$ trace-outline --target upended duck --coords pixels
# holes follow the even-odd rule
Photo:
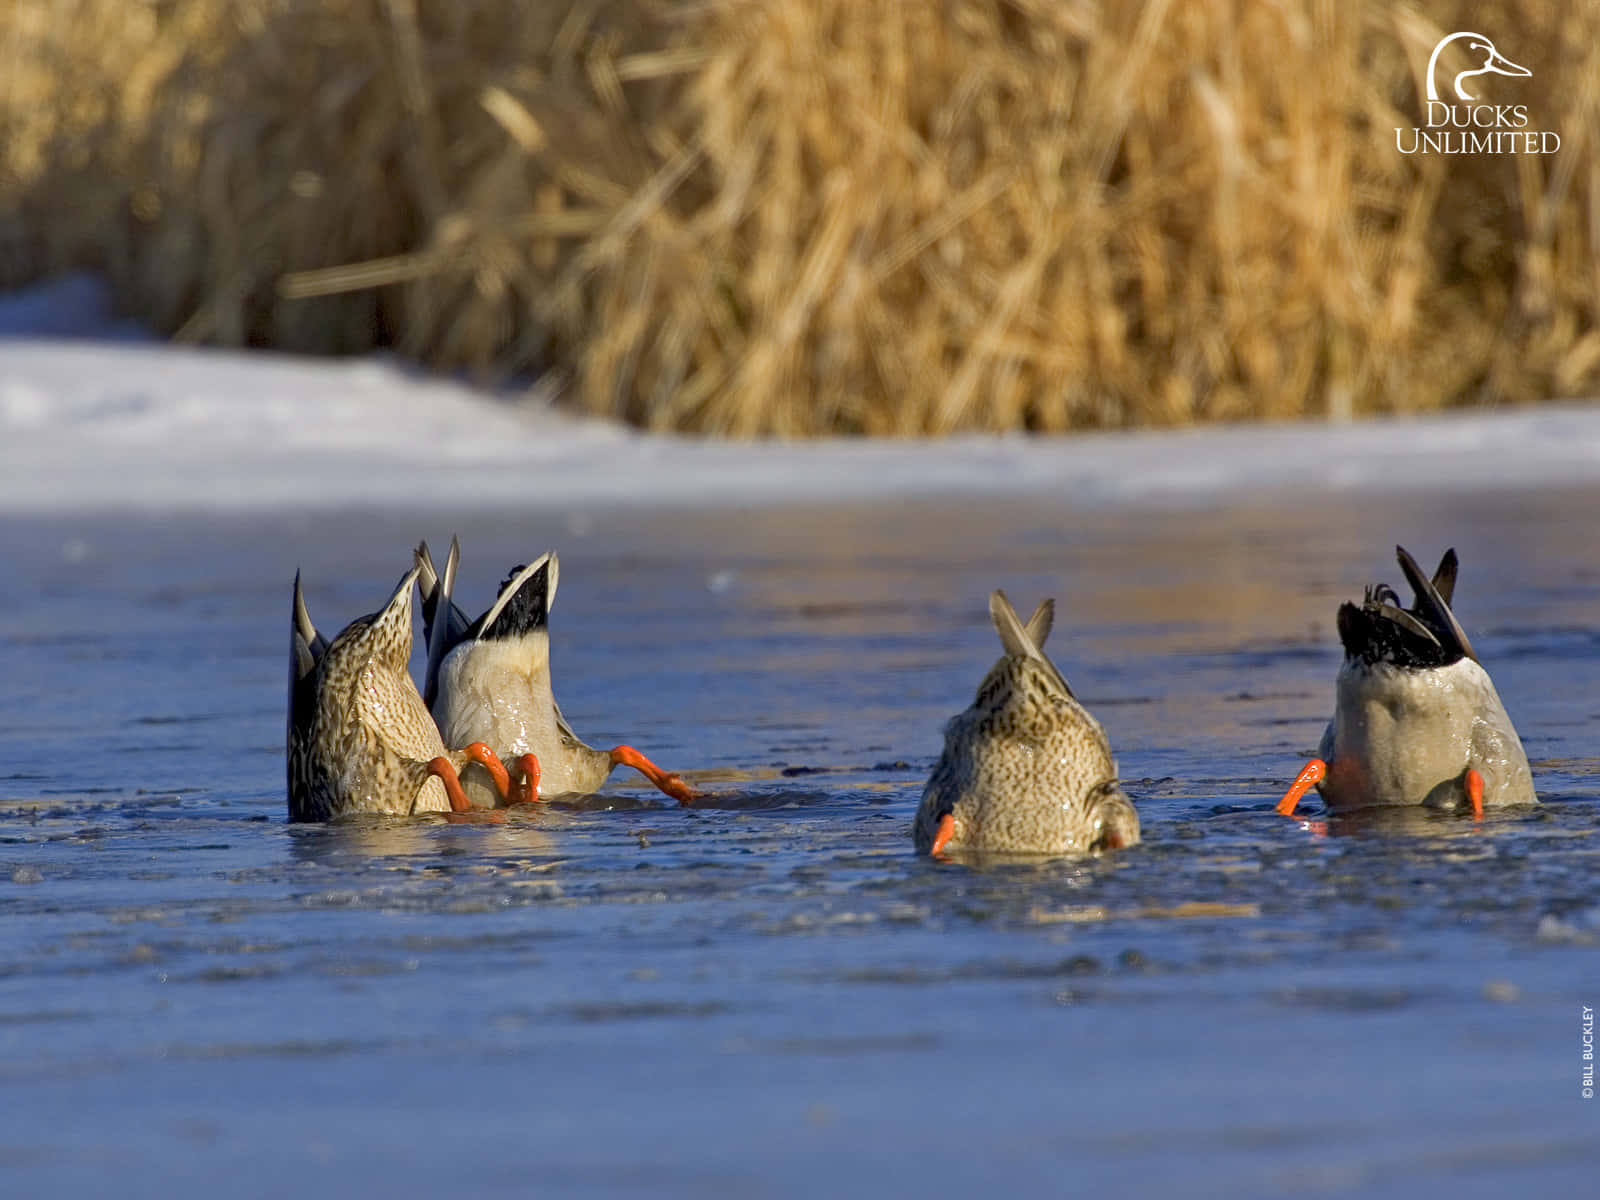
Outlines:
[[[1103,728],[1079,701],[1042,648],[1053,624],[1053,601],[1045,600],[1023,626],[1003,591],[991,595],[990,612],[1005,653],[982,680],[972,705],[946,724],[944,750],[926,786],[912,831],[917,852],[938,855],[948,850],[1046,854],[1085,853],[1131,846],[1140,840],[1139,816],[1118,782],[1116,766]]]
[[[290,821],[323,821],[353,813],[405,814],[468,811],[472,806],[459,783],[459,773],[469,761],[483,766],[501,795],[510,795],[508,773],[487,745],[478,742],[457,751],[447,750],[410,677],[413,570],[403,577],[382,611],[353,621],[330,642],[316,630],[305,604],[298,572],[292,601],[287,749],[288,808]]]
[[[1332,813],[1373,806],[1425,806],[1450,811],[1469,809],[1480,818],[1486,808],[1537,804],[1526,754],[1492,682],[1451,609],[1458,567],[1456,552],[1448,549],[1430,580],[1406,550],[1396,546],[1398,562],[1416,598],[1409,609],[1402,608],[1396,591],[1382,583],[1369,586],[1360,605],[1348,601],[1339,608],[1337,624],[1346,657],[1336,679],[1335,709],[1315,757],[1306,764],[1276,809],[1288,816],[1313,784]]]
[[[452,601],[460,548],[454,538],[442,573],[436,569],[425,541],[416,550],[428,651],[423,697],[446,741],[485,742],[521,765],[530,791],[543,798],[595,793],[618,764],[633,767],[664,793],[687,805],[699,795],[678,774],[666,772],[629,744],[603,750],[588,746],[571,730],[553,696],[549,657],[548,619],[558,580],[558,558],[551,552],[511,571],[490,608],[473,621]],[[490,804],[494,800],[481,773],[469,770],[462,778],[468,796]]]

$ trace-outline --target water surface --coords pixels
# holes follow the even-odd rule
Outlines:
[[[0,742],[0,1178],[15,1195],[321,1195],[372,1187],[394,1195],[777,1196],[967,1191],[1256,1196],[1585,1193],[1595,1164],[1595,1105],[1580,1098],[1580,1008],[1600,1001],[1596,720],[1600,715],[1600,490],[1478,497],[1271,499],[1193,510],[1075,509],[1069,500],[754,509],[16,519],[4,529],[0,616],[11,704]],[[383,601],[420,535],[441,546],[460,533],[467,606],[485,605],[508,567],[552,546],[563,557],[552,647],[562,709],[591,743],[627,741],[700,782],[711,801],[686,812],[619,771],[601,799],[488,825],[372,820],[319,828],[285,824],[282,756],[289,580],[302,567],[312,614],[328,632]],[[1524,736],[1544,807],[1473,824],[1426,816],[1343,824],[1277,819],[1270,807],[1321,736],[1339,658],[1332,615],[1374,575],[1398,583],[1396,540],[1430,565],[1451,544],[1463,557],[1457,611]],[[908,827],[947,718],[964,705],[997,652],[985,598],[1001,585],[1022,609],[1056,596],[1055,660],[1107,728],[1146,828],[1143,846],[1106,859],[937,864],[912,855]]]

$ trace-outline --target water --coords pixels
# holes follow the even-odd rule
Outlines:
[[[1598,1109],[1580,1098],[1580,1006],[1600,1003],[1599,768],[1588,733],[1600,712],[1600,545],[1591,534],[1596,491],[1483,497],[1282,499],[1195,511],[1074,509],[1067,502],[720,511],[29,519],[3,531],[8,720],[0,738],[0,1181],[9,1195],[328,1195],[369,1188],[394,1195],[763,1196],[959,1192],[1313,1196],[1588,1192]],[[382,602],[419,535],[441,545],[460,532],[467,605],[485,604],[508,566],[552,545],[563,555],[552,652],[562,708],[591,743],[627,740],[712,793],[707,807],[683,812],[620,771],[602,801],[487,825],[423,820],[293,828],[284,822],[282,755],[289,579],[302,566],[313,616],[329,630]],[[1332,698],[1335,606],[1375,575],[1398,583],[1396,540],[1430,564],[1452,543],[1463,556],[1457,609],[1525,738],[1544,808],[1472,824],[1425,817],[1341,826],[1276,818],[1270,806],[1316,744]],[[998,584],[1025,610],[1045,594],[1058,598],[1054,657],[1108,730],[1146,829],[1142,847],[1105,860],[940,865],[911,855],[908,826],[947,717],[964,705],[998,651],[984,602]]]

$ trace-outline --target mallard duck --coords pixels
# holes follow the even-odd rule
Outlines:
[[[1002,590],[991,594],[990,613],[1005,652],[981,682],[972,705],[946,724],[944,750],[925,789],[912,831],[918,852],[938,855],[948,849],[1055,854],[1091,852],[1130,846],[1140,841],[1139,816],[1118,782],[1116,766],[1103,728],[1075,697],[1065,678],[1041,649],[1053,625],[1053,601],[1045,600],[1023,626]]]
[[[483,765],[503,795],[509,792],[508,774],[488,746],[480,742],[449,752],[407,672],[412,642],[411,592],[418,573],[415,568],[403,577],[382,611],[352,621],[331,643],[316,630],[305,605],[298,571],[295,577],[291,623],[287,772],[289,818],[293,821],[323,821],[351,813],[461,812],[471,808],[457,775],[468,761]]]
[[[553,698],[549,658],[548,619],[558,580],[558,558],[551,552],[511,571],[490,608],[471,622],[452,599],[460,548],[454,538],[442,574],[436,570],[425,541],[416,551],[428,649],[423,695],[446,741],[484,741],[521,766],[528,791],[546,798],[590,794],[598,790],[616,765],[632,766],[666,794],[688,805],[698,794],[678,776],[663,770],[630,745],[603,750],[586,745],[571,729]],[[488,799],[483,781],[470,771],[462,778],[469,795]]]
[[[1315,784],[1331,812],[1386,805],[1420,805],[1449,810],[1468,808],[1479,818],[1486,807],[1537,804],[1526,753],[1493,685],[1451,609],[1458,565],[1454,549],[1446,551],[1431,581],[1404,548],[1396,546],[1397,559],[1415,598],[1411,609],[1403,609],[1396,591],[1381,582],[1368,587],[1361,605],[1346,601],[1338,611],[1338,631],[1346,654],[1336,681],[1335,712],[1322,738],[1317,757],[1306,764],[1276,809],[1291,816],[1300,798]]]

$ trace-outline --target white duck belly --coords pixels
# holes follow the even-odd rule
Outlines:
[[[465,745],[475,741],[485,741],[506,763],[527,752],[538,755],[541,767],[541,793],[547,796],[581,790],[570,777],[573,773],[551,692],[548,665],[548,638],[538,633],[512,640],[463,642],[446,656],[440,670],[441,680],[434,715],[447,744]],[[473,802],[489,806],[500,802],[484,771],[476,768],[462,774],[462,782]]]
[[[1469,767],[1483,775],[1486,806],[1535,803],[1530,772],[1521,745],[1489,677],[1478,663],[1468,658],[1443,667],[1417,669],[1348,659],[1339,673],[1336,690],[1336,713],[1324,736],[1320,755],[1329,767],[1318,788],[1332,810],[1384,805],[1454,805],[1464,796],[1463,779]]]

